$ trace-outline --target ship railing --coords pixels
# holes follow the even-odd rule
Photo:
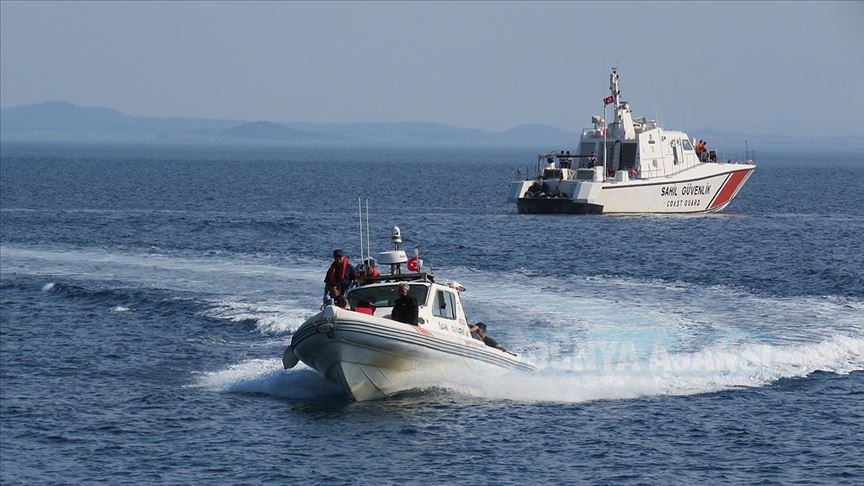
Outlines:
[[[591,168],[596,163],[596,155],[593,163],[591,160],[592,155],[581,155],[563,151],[538,154],[536,166],[532,169],[526,165],[524,172],[520,167],[515,172],[517,180],[529,180],[545,178],[544,174],[551,164],[557,170],[566,170],[575,171],[579,169]]]
[[[746,150],[744,151],[708,151],[709,156],[705,157],[700,161],[705,162],[710,162],[736,164],[747,164],[756,165],[756,150]],[[714,154],[713,157],[709,154]]]

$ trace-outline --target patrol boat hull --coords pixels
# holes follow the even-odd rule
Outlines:
[[[525,197],[533,181],[519,181],[511,184],[511,200],[516,202],[518,212],[525,214],[599,214],[622,213],[664,213],[668,214],[709,213],[723,210],[733,199],[755,169],[755,164],[722,164],[702,163],[697,166],[677,174],[673,177],[655,178],[647,180],[623,178],[599,182],[572,180],[545,181],[546,187],[558,197]]]
[[[442,379],[455,372],[463,372],[467,369],[496,374],[517,370],[530,371],[536,369],[532,364],[518,357],[484,346],[480,341],[401,323],[382,317],[371,316],[327,305],[321,312],[306,321],[293,336],[291,345],[282,357],[286,368],[292,367],[298,359],[333,383],[340,384],[351,399],[361,401],[380,399],[407,391],[440,384]]]

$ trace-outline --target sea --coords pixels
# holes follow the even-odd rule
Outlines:
[[[0,147],[0,477],[2,484],[58,483],[281,484],[411,484],[660,483],[861,484],[864,479],[864,161],[862,152],[831,147],[807,149],[759,148],[756,172],[722,214],[682,216],[520,215],[507,199],[508,182],[537,159],[533,149],[158,146],[3,143]],[[427,269],[466,288],[462,296],[469,320],[487,322],[489,336],[538,365],[537,372],[489,376],[471,367],[416,391],[378,401],[355,403],[305,365],[284,371],[280,358],[294,331],[321,306],[324,275],[334,249],[342,249],[354,264],[360,261],[359,207],[369,202],[369,240],[373,253],[390,249],[391,227],[399,226],[409,254],[416,248]]]

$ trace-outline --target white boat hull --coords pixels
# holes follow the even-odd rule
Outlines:
[[[510,184],[510,202],[516,202],[519,213],[536,214],[554,213],[583,214],[635,213],[705,213],[723,210],[732,200],[755,169],[755,164],[727,164],[703,163],[672,176],[641,179],[606,180],[601,182],[573,180],[545,180],[546,186],[562,196],[535,198],[525,196],[534,181],[518,181]]]
[[[521,358],[487,347],[480,342],[465,336],[433,331],[419,326],[412,326],[380,317],[370,316],[329,306],[308,320],[295,334],[283,360],[288,368],[295,356],[330,381],[342,385],[350,398],[359,401],[379,399],[406,391],[432,385],[450,372],[463,371],[468,367],[482,369],[484,373],[505,372],[509,370],[535,370],[534,366]]]

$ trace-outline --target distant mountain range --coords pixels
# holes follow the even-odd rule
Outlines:
[[[525,147],[553,150],[576,147],[580,134],[567,132],[548,125],[537,124],[521,125],[502,132],[456,127],[434,123],[284,123],[256,121],[131,116],[112,109],[99,107],[82,107],[66,102],[45,102],[0,110],[0,142],[148,143],[171,144],[233,144],[377,146]],[[832,144],[836,146],[864,146],[864,137],[812,138],[746,135],[714,130],[702,130],[687,133],[710,141],[713,147],[743,147],[746,139],[754,146],[780,145]]]

